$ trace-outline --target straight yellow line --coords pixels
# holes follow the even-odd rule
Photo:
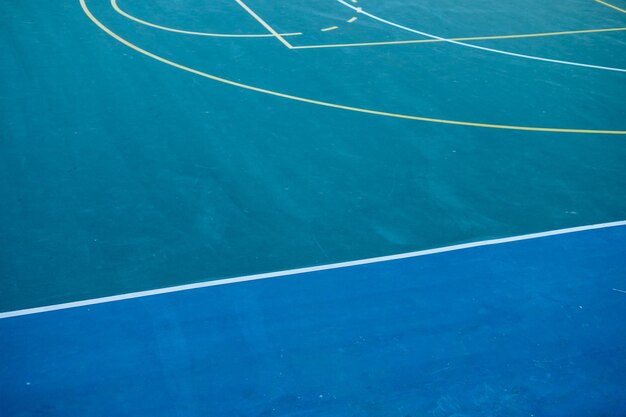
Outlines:
[[[613,5],[601,0],[594,0],[597,2],[611,8],[621,12],[626,14],[626,10]]]
[[[137,52],[162,63],[170,66],[211,80],[247,90],[282,98],[321,106],[366,114],[390,117],[401,119],[427,122],[451,125],[466,126],[510,130],[542,132],[588,134],[626,135],[626,130],[604,130],[560,128],[492,124],[433,118],[421,116],[392,113],[370,109],[349,106],[301,97],[278,92],[226,79],[182,65],[148,51],[123,38],[111,30],[95,17],[88,7],[85,0],[79,0],[81,7],[88,18],[104,32],[122,44]]]
[[[475,41],[486,40],[509,39],[526,38],[556,36],[607,32],[626,31],[626,26],[619,28],[593,29],[587,30],[565,31],[528,34],[490,36],[455,38],[449,40],[460,41]],[[294,46],[293,49],[305,49],[328,48],[374,46],[413,44],[443,42],[443,40],[437,39],[421,39],[417,40],[394,41],[378,42],[353,43],[345,44],[328,44],[316,45]]]
[[[263,26],[272,34],[282,43],[289,49],[293,49],[293,46],[287,41],[276,31],[267,23],[260,17],[241,0],[236,0],[236,2],[256,20]]]

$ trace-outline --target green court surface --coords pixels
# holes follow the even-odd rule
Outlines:
[[[569,227],[626,219],[626,2],[584,0],[479,2],[437,1],[269,1],[62,0],[57,2],[5,1],[1,7],[0,144],[0,311],[8,311],[189,283],[352,260]]]
[[[626,192],[626,0],[404,0],[4,0],[0,6],[0,399],[0,416],[301,417],[624,417],[626,410]]]

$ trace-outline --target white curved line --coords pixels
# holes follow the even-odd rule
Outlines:
[[[216,33],[198,32],[176,29],[163,26],[148,22],[131,15],[120,8],[117,3],[117,0],[111,0],[111,5],[116,12],[125,17],[138,23],[154,28],[162,30],[181,34],[198,36],[230,38],[268,38],[275,36],[272,34],[224,34]],[[296,33],[292,33],[280,34],[280,36],[292,36],[301,35],[302,33],[298,32]]]
[[[516,236],[467,243],[425,250],[359,260],[309,267],[231,278],[207,281],[190,284],[124,294],[59,304],[0,313],[0,319],[4,319],[28,315],[100,304],[145,297],[211,287],[304,274],[320,271],[331,270],[403,259],[418,257],[447,252],[528,240],[587,231],[600,229],[626,226],[626,221],[618,221],[614,222],[589,225]]]
[[[445,38],[424,32],[401,25],[387,20],[367,12],[360,7],[354,6],[342,0],[337,0],[338,2],[351,9],[372,19],[380,22],[406,31],[424,36],[432,39],[436,39],[445,42],[471,48],[499,54],[511,56],[533,60],[553,63],[581,67],[619,72],[626,72],[626,69],[602,66],[554,59],[522,54],[485,47]]]
[[[95,17],[87,5],[85,0],[78,0],[86,16],[99,28],[109,36],[131,49],[150,58],[183,71],[218,82],[256,92],[286,99],[337,109],[367,114],[410,120],[452,125],[511,130],[542,132],[586,134],[597,134],[626,135],[626,131],[618,130],[604,130],[561,128],[506,125],[493,124],[446,119],[431,118],[423,116],[393,113],[370,109],[349,106],[287,94],[250,85],[227,79],[192,68],[170,60],[148,51],[123,38],[114,32]]]

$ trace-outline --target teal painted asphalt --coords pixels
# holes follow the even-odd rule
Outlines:
[[[3,127],[0,143],[0,310],[4,311],[206,280],[398,253],[465,242],[624,219],[626,212],[626,136],[535,133],[451,126],[354,113],[259,94],[189,74],[139,54],[110,37],[89,20],[76,0],[47,3],[25,0],[1,5],[0,119]],[[107,0],[87,0],[94,15],[114,31],[142,48],[202,71],[268,89],[341,104],[423,116],[502,124],[626,130],[624,74],[517,60],[451,45],[430,44],[342,49],[287,50],[275,39],[218,39],[169,33],[137,24],[116,13]],[[626,15],[592,1],[559,2],[549,5],[498,4],[498,16],[457,3],[439,6],[395,1],[372,5],[363,0],[362,7],[383,17],[444,36],[477,36],[626,26]],[[247,3],[280,30],[304,32],[293,44],[407,39],[409,34],[383,27],[362,17],[333,31],[321,33],[318,29],[350,19],[352,13],[334,1],[292,4],[277,9],[271,1],[251,0]],[[258,34],[264,29],[233,2],[181,2],[119,0],[126,11],[147,20],[184,29]],[[556,37],[489,41],[480,44],[516,52],[626,68],[625,32]]]

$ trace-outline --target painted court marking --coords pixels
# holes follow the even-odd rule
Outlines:
[[[406,31],[424,36],[433,39],[453,44],[464,47],[480,50],[493,53],[532,60],[587,68],[594,69],[626,73],[626,69],[582,63],[577,62],[560,60],[530,55],[516,53],[497,49],[485,47],[445,38],[418,30],[392,22],[370,13],[364,10],[360,7],[356,7],[343,0],[337,0],[338,2],[355,11],[381,23]]]
[[[241,38],[270,38],[275,36],[271,33],[267,34],[232,34],[214,33],[190,31],[171,28],[155,24],[138,18],[128,13],[119,7],[117,0],[110,0],[111,5],[116,12],[125,17],[138,23],[154,28],[166,31],[188,35],[211,37]],[[303,34],[299,32],[289,33],[281,34],[281,36],[297,36]]]
[[[263,34],[235,34],[215,33],[191,31],[167,27],[149,22],[132,15],[124,10],[120,7],[117,0],[110,0],[112,6],[115,11],[121,15],[140,24],[166,31],[187,35],[211,37],[244,38],[271,38],[275,36],[271,33]],[[566,31],[511,35],[502,35],[471,37],[462,37],[450,38],[450,40],[459,41],[471,41],[524,38],[582,34],[591,33],[597,33],[619,31],[626,31],[626,27],[620,28],[610,28]],[[443,42],[443,40],[435,39],[418,39],[416,40],[391,41],[332,44],[306,45],[298,46],[292,45],[292,49],[313,49],[328,48],[396,45]],[[279,34],[283,37],[296,36],[303,35],[302,31]],[[622,9],[599,0],[594,0],[597,2],[625,13]],[[347,20],[346,23],[352,23],[359,19],[355,16]],[[339,28],[334,26],[330,28],[321,29],[321,31],[329,31]]]
[[[626,10],[616,6],[604,1],[600,0],[595,0],[596,2],[604,5],[608,7],[623,13],[626,13]]]
[[[537,33],[509,35],[496,35],[490,36],[468,37],[450,38],[450,40],[459,41],[477,41],[488,40],[511,39],[541,37],[560,36],[586,34],[609,32],[613,32],[626,31],[626,27],[612,28],[593,29]],[[439,43],[445,41],[437,39],[416,39],[412,40],[392,41],[371,42],[336,44],[326,44],[310,45],[294,46],[293,49],[308,49],[331,48],[354,47],[379,46],[392,45],[399,45],[429,43]]]
[[[239,5],[264,27],[275,37],[288,48],[291,49],[294,47],[287,41],[275,30],[266,22],[251,9],[241,0],[235,0]]]
[[[313,104],[325,107],[350,111],[367,114],[409,120],[442,124],[496,129],[526,131],[560,133],[593,134],[620,135],[626,135],[626,130],[603,130],[545,127],[505,125],[463,121],[394,113],[338,104],[282,93],[245,84],[223,78],[180,64],[148,51],[121,37],[110,29],[94,16],[88,7],[85,0],[79,0],[81,7],[88,18],[105,33],[124,45],[148,57],[170,66],[199,76],[229,85],[273,96],[306,103]]]
[[[210,281],[151,290],[98,298],[47,306],[0,313],[0,319],[4,319],[73,308],[165,294],[217,286],[289,276],[356,266],[424,256],[473,248],[521,241],[607,228],[626,226],[626,221],[621,221],[576,227],[510,237],[468,243],[426,250],[338,263],[254,275]]]

